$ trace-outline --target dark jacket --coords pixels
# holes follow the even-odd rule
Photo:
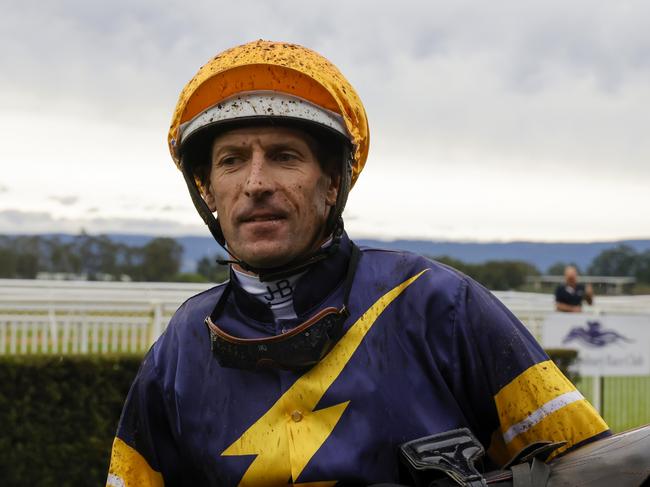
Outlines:
[[[182,305],[147,356],[127,398],[114,446],[109,480],[127,485],[181,485],[280,485],[295,482],[370,483],[398,480],[397,446],[409,440],[460,427],[469,427],[486,449],[494,464],[501,464],[527,444],[536,440],[568,441],[564,449],[609,432],[606,424],[554,365],[526,329],[489,291],[457,271],[410,253],[363,248],[349,302],[350,316],[345,323],[345,334],[323,360],[305,373],[274,370],[248,371],[220,367],[211,352],[209,334],[204,323],[226,283],[191,298]],[[268,309],[245,294],[235,283],[218,325],[240,337],[272,336],[299,323],[326,306],[341,307],[341,287],[350,253],[350,243],[345,236],[338,254],[312,267],[297,283],[294,304],[298,320],[275,324]]]

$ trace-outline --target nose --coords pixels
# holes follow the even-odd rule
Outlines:
[[[248,174],[244,186],[244,194],[248,197],[258,199],[272,194],[275,190],[275,185],[265,154],[263,150],[256,149],[252,152],[250,161]]]

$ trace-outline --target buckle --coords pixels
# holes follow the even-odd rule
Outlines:
[[[486,487],[487,483],[482,475],[475,466],[475,462],[484,455],[484,448],[466,427],[410,441],[400,446],[400,452],[417,486],[428,485],[432,479],[432,474],[443,473],[452,479],[460,486],[475,487]]]

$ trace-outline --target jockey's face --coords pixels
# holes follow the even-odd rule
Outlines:
[[[335,204],[338,188],[338,178],[333,178],[324,172],[315,154],[315,140],[302,131],[278,126],[254,126],[224,132],[214,140],[212,148],[212,162],[205,199],[211,210],[216,211],[228,246],[235,256],[256,267],[266,268],[284,265],[312,252],[320,246],[325,238],[326,221],[331,208]]]

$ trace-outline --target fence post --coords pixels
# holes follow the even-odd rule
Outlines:
[[[71,324],[71,319],[68,315],[63,324],[62,342],[61,347],[61,353],[68,353],[70,346]]]
[[[17,336],[21,336],[20,337],[19,349],[21,354],[27,354],[27,341],[28,335],[27,330],[28,332],[29,321],[17,327],[17,332],[18,330]]]
[[[81,314],[80,335],[81,335],[80,352],[83,354],[87,354],[89,351],[89,333],[88,326],[85,313]]]
[[[602,382],[602,376],[598,375],[594,375],[592,379],[593,380],[592,384],[592,388],[593,392],[592,395],[593,405],[596,410],[602,415],[602,406],[601,402],[602,396],[603,391],[601,390]]]
[[[3,355],[7,353],[6,346],[6,339],[8,331],[8,322],[6,322],[0,321],[0,355]]]
[[[150,345],[162,334],[163,328],[163,304],[161,300],[152,300],[151,304],[153,307],[153,318],[149,340]]]
[[[604,380],[601,369],[598,374],[593,377],[593,406],[604,419]],[[595,318],[600,317],[603,313],[598,306],[593,306],[590,312],[589,311],[585,314],[591,314]]]
[[[9,352],[13,355],[17,353],[16,352],[17,346],[16,348],[18,337],[17,338],[18,330],[18,324],[16,321],[12,321],[10,325],[10,348]]]
[[[50,303],[48,311],[49,325],[49,331],[51,338],[51,352],[58,353],[58,330],[54,307],[53,303]],[[45,350],[46,352],[50,351],[47,345],[47,334],[45,334],[44,339],[46,343],[46,347]]]

